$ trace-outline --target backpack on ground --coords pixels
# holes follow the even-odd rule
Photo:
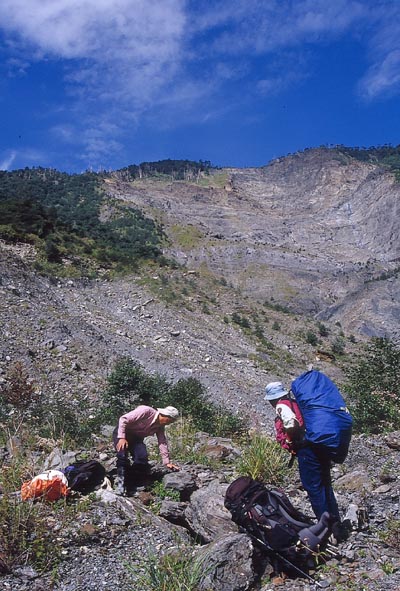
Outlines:
[[[350,442],[352,430],[352,419],[345,402],[336,385],[323,373],[315,370],[311,370],[304,373],[292,382],[291,389],[303,416],[306,430],[304,440],[314,444],[330,448],[333,462],[342,463],[346,458]]]
[[[98,461],[94,460],[88,461],[79,461],[66,467],[63,471],[68,481],[68,485],[71,490],[85,494],[92,492],[103,482],[106,475],[106,470]]]
[[[263,484],[249,477],[243,476],[238,478],[229,485],[225,495],[224,505],[230,511],[233,521],[243,529],[263,546],[265,550],[281,558],[291,561],[291,567],[301,563],[305,569],[313,561],[315,554],[322,550],[327,542],[331,531],[331,518],[329,513],[324,513],[317,524],[295,508],[283,491],[277,488],[268,488]]]
[[[24,501],[30,499],[39,499],[49,501],[55,501],[68,495],[68,484],[67,479],[61,471],[55,470],[48,470],[23,483],[21,489],[21,499]]]

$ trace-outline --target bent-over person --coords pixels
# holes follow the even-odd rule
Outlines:
[[[175,421],[179,416],[179,411],[174,407],[170,406],[155,409],[145,405],[140,405],[135,409],[121,416],[113,434],[113,440],[117,455],[117,470],[116,493],[122,495],[126,495],[126,481],[127,471],[130,465],[129,454],[131,454],[135,466],[145,470],[148,466],[148,455],[146,446],[144,442],[144,438],[152,435],[156,435],[163,464],[171,470],[179,470],[179,467],[172,463],[170,459],[167,439],[165,433],[165,426]]]

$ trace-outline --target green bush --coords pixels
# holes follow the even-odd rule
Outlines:
[[[116,421],[118,417],[141,404],[147,404],[154,407],[176,406],[182,415],[191,417],[197,429],[209,432],[214,435],[223,436],[231,435],[244,430],[246,424],[243,420],[221,407],[214,405],[207,400],[204,386],[197,380],[193,378],[182,379],[173,384],[161,375],[151,375],[145,372],[141,366],[130,358],[123,358],[117,362],[114,369],[108,378],[108,385],[102,396],[103,407],[100,413],[102,419]]]
[[[307,331],[306,336],[306,342],[311,345],[315,347],[318,343],[318,339],[314,332],[310,331]]]
[[[289,471],[288,464],[288,455],[279,445],[275,440],[257,432],[253,434],[249,443],[245,448],[237,464],[237,470],[240,475],[249,476],[254,479],[273,485],[282,485],[287,477]]]
[[[157,481],[152,485],[151,490],[152,494],[153,494],[160,499],[169,499],[177,501],[181,500],[180,499],[180,494],[178,490],[172,489],[167,488],[162,481]]]
[[[224,436],[233,435],[242,431],[245,427],[245,421],[234,415],[220,406],[213,404],[206,399],[206,394],[204,386],[196,378],[189,378],[180,380],[170,388],[165,399],[159,397],[160,406],[171,404],[180,410],[183,415],[190,415],[196,428],[217,436]]]
[[[234,312],[231,317],[233,322],[237,324],[243,328],[250,328],[251,326],[249,321],[245,316],[241,316],[236,312]]]
[[[25,367],[20,361],[17,361],[11,365],[6,374],[6,380],[5,385],[2,386],[1,391],[3,402],[16,410],[27,413],[26,412],[37,404],[39,400],[39,394]]]
[[[332,352],[337,355],[343,355],[345,351],[345,342],[343,337],[339,336],[338,337],[337,336],[333,342],[332,341],[331,348]]]
[[[24,455],[19,455],[8,462],[4,462],[0,474],[0,488],[2,492],[0,496],[0,575],[12,572],[18,567],[32,565],[39,573],[53,571],[59,563],[63,546],[63,542],[60,537],[60,530],[64,531],[68,527],[73,528],[77,513],[87,508],[88,499],[78,500],[72,504],[65,498],[50,503],[41,499],[22,501],[14,492],[20,489],[23,482],[31,479],[36,470],[31,458]]]
[[[170,454],[176,462],[192,463],[210,466],[213,464],[213,460],[206,456],[198,445],[199,441],[197,435],[198,431],[191,417],[180,417],[179,420],[168,427],[168,438]]]
[[[164,237],[163,230],[150,219],[145,217],[140,210],[120,203],[105,194],[102,187],[102,176],[93,173],[69,174],[50,169],[36,168],[13,171],[0,171],[0,237],[11,242],[22,241],[35,243],[43,260],[37,261],[37,268],[46,273],[66,274],[62,264],[62,257],[68,257],[75,272],[86,274],[86,266],[81,263],[89,259],[116,271],[134,270],[142,259],[158,260],[161,256],[160,244]],[[104,221],[101,214],[103,207],[107,206],[108,216]],[[52,263],[49,267],[45,262]]]
[[[151,376],[146,373],[139,364],[130,358],[125,357],[118,360],[113,370],[107,379],[108,385],[102,396],[103,405],[102,414],[105,419],[113,421],[117,420],[119,416],[131,410],[141,404],[152,404],[156,401],[163,398],[169,388],[168,382],[160,376]]]
[[[375,338],[367,345],[362,355],[356,359],[354,363],[345,370],[347,381],[344,388],[350,396],[349,406],[353,416],[356,430],[360,432],[377,433],[389,430],[396,430],[400,428],[400,348],[391,341],[383,338]]]
[[[98,418],[90,415],[87,405],[80,400],[79,409],[75,407],[71,401],[62,398],[54,400],[48,401],[43,401],[32,424],[39,429],[42,437],[63,441],[64,446],[70,446],[90,444],[92,433],[96,431],[99,425]]]
[[[319,322],[317,326],[318,326],[319,335],[322,337],[325,337],[329,335],[329,330],[323,323]]]
[[[400,551],[400,519],[388,519],[386,522],[386,526],[384,531],[380,533],[380,538],[388,545],[393,548],[397,551]]]

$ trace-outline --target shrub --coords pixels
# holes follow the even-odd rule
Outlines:
[[[238,462],[237,466],[238,474],[248,476],[254,479],[274,485],[279,485],[283,484],[288,474],[288,456],[275,440],[260,433],[254,433],[252,436],[248,446],[244,449],[241,457]]]
[[[166,380],[159,376],[150,376],[142,369],[140,365],[130,358],[125,357],[118,360],[113,370],[107,379],[108,385],[102,396],[104,408],[102,410],[103,417],[113,421],[123,414],[131,410],[141,404],[150,404],[154,402],[168,390],[168,384]]]
[[[233,322],[237,324],[243,328],[250,328],[250,326],[251,326],[249,321],[246,317],[242,316],[241,316],[236,312],[234,312],[231,317]]]
[[[206,400],[206,395],[204,386],[196,378],[189,378],[180,380],[169,389],[166,400],[158,397],[159,406],[163,406],[167,404],[172,404],[178,408],[182,414],[186,414],[192,417],[194,424],[198,430],[202,430],[217,436],[228,436],[243,431],[246,422],[219,406],[213,404]]]
[[[40,426],[40,432],[42,437],[63,441],[64,446],[84,445],[90,442],[92,432],[99,426],[99,421],[97,417],[90,418],[86,405],[81,400],[78,408],[70,401],[61,398],[54,400],[44,401],[41,405],[34,423]]]
[[[179,491],[172,489],[166,488],[163,482],[157,481],[151,486],[151,491],[154,495],[160,499],[169,499],[177,501],[181,500],[180,499],[180,495]]]
[[[338,336],[332,343],[331,348],[332,352],[335,354],[339,355],[343,355],[345,351],[345,342],[343,338],[343,337]]]
[[[318,326],[319,335],[322,337],[325,337],[329,335],[329,330],[324,324],[319,322],[317,326]]]
[[[88,409],[83,402],[79,400],[79,409],[76,401],[65,400],[51,395],[47,397],[41,392],[30,378],[27,371],[21,362],[17,361],[10,368],[7,374],[7,380],[1,391],[0,404],[0,416],[3,422],[3,431],[13,433],[17,433],[24,446],[28,446],[32,441],[32,434],[35,428],[40,428],[41,437],[64,440],[65,445],[72,443],[86,443],[89,439],[96,421],[85,419],[84,411]]]
[[[21,411],[25,411],[39,401],[39,395],[34,384],[29,378],[28,372],[20,361],[16,361],[10,368],[6,376],[6,383],[2,389],[2,396],[5,403],[8,404]]]
[[[206,456],[197,447],[198,440],[196,437],[197,429],[190,417],[180,418],[175,423],[169,426],[168,431],[168,438],[170,454],[176,461],[208,465],[210,463]]]
[[[4,463],[0,472],[0,488],[2,492],[0,496],[0,575],[12,572],[17,567],[31,565],[39,572],[48,572],[54,570],[57,566],[61,557],[63,542],[60,537],[60,530],[65,531],[69,526],[75,534],[74,525],[76,514],[87,507],[88,498],[69,504],[66,498],[50,503],[40,499],[22,502],[15,491],[20,489],[22,482],[30,479],[37,470],[24,455],[11,459],[10,463]]]
[[[231,435],[244,430],[245,422],[222,407],[214,405],[206,399],[205,387],[195,378],[182,379],[173,384],[161,375],[148,375],[139,364],[129,358],[122,358],[117,363],[108,380],[108,385],[102,397],[104,406],[99,414],[102,421],[106,418],[113,421],[123,414],[131,410],[140,404],[147,404],[154,407],[164,407],[172,404],[184,415],[191,417],[197,429],[206,431],[214,435],[223,436]]]
[[[200,464],[217,470],[221,463],[232,463],[234,460],[222,459],[218,459],[206,453],[206,440],[203,439],[202,434],[199,430],[191,417],[182,417],[177,421],[168,427],[168,438],[170,454],[176,462]]]
[[[318,341],[317,337],[314,332],[310,331],[307,331],[306,336],[306,342],[311,345],[315,347],[318,343]]]
[[[400,551],[400,519],[388,519],[386,522],[386,527],[384,531],[380,533],[380,538],[388,545],[393,548],[397,551]]]
[[[377,433],[387,430],[395,430],[400,428],[400,348],[391,341],[383,338],[375,338],[367,345],[362,355],[356,359],[354,363],[345,370],[347,381],[344,387],[350,396],[349,406],[354,418],[355,430],[367,432]]]
[[[164,236],[161,228],[135,208],[122,205],[105,194],[102,188],[102,176],[91,173],[69,175],[50,169],[37,168],[3,172],[0,176],[0,235],[6,240],[32,242],[36,243],[45,261],[37,261],[37,266],[42,272],[53,273],[66,273],[61,264],[63,256],[67,256],[76,272],[86,274],[85,267],[81,265],[82,259],[86,260],[88,256],[96,262],[119,271],[131,270],[137,267],[139,261],[146,259],[156,260],[161,257],[160,245]],[[101,220],[101,212],[105,203],[109,214],[105,220]]]

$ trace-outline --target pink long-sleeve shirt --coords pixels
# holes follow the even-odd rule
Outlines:
[[[157,437],[159,449],[162,460],[165,465],[170,463],[169,453],[167,440],[165,434],[165,427],[155,424],[158,415],[158,411],[149,406],[141,405],[135,409],[120,417],[118,425],[118,439],[124,438],[129,441],[130,437],[137,437],[142,438],[156,434]]]

